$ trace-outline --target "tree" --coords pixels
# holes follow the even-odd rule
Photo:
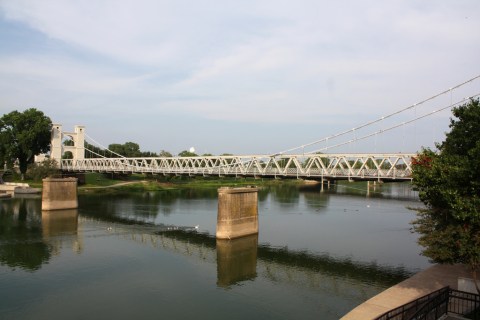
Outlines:
[[[106,151],[85,141],[84,144],[85,150],[86,148],[85,157],[90,158],[97,158],[106,155]],[[72,157],[73,159],[73,154]]]
[[[29,165],[28,174],[28,176],[32,178],[35,181],[42,181],[42,179],[60,174],[57,163],[55,159],[45,159],[45,160],[39,163],[34,163]]]
[[[183,157],[194,157],[199,156],[196,153],[185,150],[181,151],[178,155],[178,156]]]
[[[171,157],[173,156],[170,152],[163,150],[161,150],[159,154],[159,157]]]
[[[111,152],[115,154],[113,156],[115,157],[119,155],[126,157],[125,152],[123,145],[121,144],[113,143],[115,144],[111,144],[108,146],[108,150],[113,151]]]
[[[39,154],[49,152],[50,146],[52,123],[49,117],[45,116],[42,112],[34,108],[26,109],[23,113],[17,111],[13,111],[0,117],[0,151],[2,160],[6,161],[11,167],[16,160],[18,160],[20,170],[23,181],[29,163],[33,163],[34,156]]]
[[[140,151],[140,147],[139,144],[132,142],[127,142],[123,144],[110,144],[108,147],[109,150],[117,154],[116,156],[120,155],[126,157],[157,157],[157,154],[153,152],[147,151],[143,151],[145,152]]]
[[[446,140],[436,146],[440,151],[436,153],[429,149],[425,149],[412,160],[413,178],[413,184],[419,192],[419,197],[427,208],[419,210],[417,219],[413,222],[414,230],[420,234],[419,243],[425,248],[422,253],[434,262],[441,263],[462,263],[470,266],[477,290],[480,294],[476,281],[478,270],[480,266],[480,109],[479,100],[473,100],[452,110],[455,119],[450,120],[450,132],[446,134]]]

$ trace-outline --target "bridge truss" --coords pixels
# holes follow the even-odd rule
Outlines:
[[[135,173],[170,176],[175,175],[200,176],[217,176],[269,178],[277,178],[281,179],[292,178],[318,180],[362,180],[411,181],[411,161],[415,154],[316,154],[294,155],[284,155],[208,156],[186,157],[140,158],[102,158],[64,159],[60,162],[62,171],[77,172],[101,172],[130,174]]]

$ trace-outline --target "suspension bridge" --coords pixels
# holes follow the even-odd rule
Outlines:
[[[50,157],[58,161],[62,171],[71,172],[97,172],[130,174],[135,173],[170,176],[175,175],[200,176],[273,178],[282,179],[291,178],[317,180],[328,180],[407,181],[411,180],[412,169],[411,164],[416,152],[402,153],[356,153],[332,152],[331,150],[354,144],[359,141],[378,137],[390,131],[413,124],[422,119],[432,117],[438,113],[466,103],[480,96],[479,90],[453,102],[453,91],[464,89],[467,86],[478,85],[479,75],[426,99],[351,129],[334,134],[312,142],[272,154],[177,157],[147,157],[129,158],[109,150],[87,135],[84,126],[76,126],[73,132],[64,132],[60,124],[53,124]],[[375,129],[379,124],[404,114],[411,109],[415,111],[414,117],[407,119],[403,118],[379,129]],[[110,153],[110,158],[85,147],[86,138]],[[418,115],[416,111],[426,104],[433,104],[436,108]],[[73,146],[65,146],[62,140],[69,136],[73,141]],[[68,151],[72,153],[72,159],[62,159],[63,154]],[[448,102],[437,102],[446,96],[451,98]]]

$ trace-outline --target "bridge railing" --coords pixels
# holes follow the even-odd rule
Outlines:
[[[313,155],[279,155],[275,156],[263,155],[237,156],[214,156],[155,158],[90,158],[79,160],[65,159],[61,161],[61,169],[65,171],[90,172],[145,173],[171,175],[240,176],[270,177],[279,178],[346,179],[362,179],[411,180],[411,160],[414,154],[315,154]]]

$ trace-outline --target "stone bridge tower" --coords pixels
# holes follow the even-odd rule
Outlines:
[[[85,149],[84,145],[85,139],[85,127],[77,125],[74,129],[74,133],[68,132],[63,132],[61,124],[53,124],[52,128],[51,143],[51,158],[60,161],[64,153],[68,151],[72,153],[74,160],[80,160],[84,159]],[[73,140],[74,144],[73,146],[64,146],[63,141],[65,137],[69,137]]]

